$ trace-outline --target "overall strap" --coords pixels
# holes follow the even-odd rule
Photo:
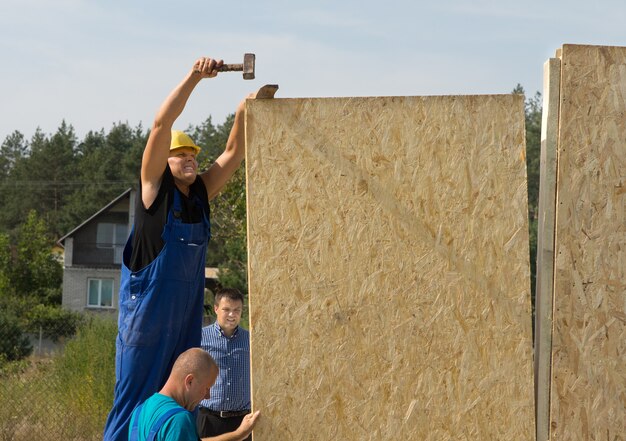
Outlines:
[[[174,188],[173,193],[170,193],[171,201],[171,205],[167,216],[167,220],[160,238],[166,243],[170,237],[170,234],[175,225],[183,223],[182,216],[184,202],[183,199],[185,197],[178,188]],[[211,238],[211,230],[209,214],[210,206],[208,201],[204,201],[196,194],[190,192],[189,200],[201,214],[200,220],[196,222],[185,223],[186,228],[204,228],[204,232],[200,233],[203,237]]]
[[[176,407],[171,409],[165,413],[155,422],[151,428],[146,441],[154,441],[155,438],[158,432],[165,422],[174,415],[185,410],[184,408],[180,407]],[[138,422],[141,414],[143,403],[136,408],[134,412],[135,416],[130,432],[129,441],[139,441],[138,426]]]
[[[180,189],[179,191],[175,184],[174,186],[173,193],[173,198],[172,203],[171,210],[176,218],[180,218],[181,217],[182,207],[182,197],[180,194]]]
[[[174,223],[178,223],[182,222],[182,202],[181,197],[178,190],[174,184],[173,194],[170,194],[172,203],[168,212],[167,216],[167,220],[162,232],[161,237],[164,242],[167,242],[172,228]]]
[[[130,430],[129,441],[138,441],[138,420],[141,413],[141,408],[142,410],[143,403],[139,405],[138,405],[134,411],[133,412],[135,415],[132,426]]]
[[[185,411],[185,409],[181,407],[176,407],[171,409],[162,415],[153,425],[150,431],[146,441],[154,441],[155,438],[158,432],[165,422],[168,420],[174,415],[180,412]]]
[[[202,220],[205,226],[207,234],[210,239],[211,236],[211,230],[210,217],[209,219],[210,213],[210,205],[208,201],[203,201],[198,195],[194,194],[193,199],[196,205],[200,210],[202,214]]]

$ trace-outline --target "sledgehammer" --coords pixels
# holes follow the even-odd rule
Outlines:
[[[250,80],[255,78],[255,54],[249,53],[244,54],[244,59],[243,64],[223,64],[219,70],[220,72],[237,71],[243,71],[243,80]]]

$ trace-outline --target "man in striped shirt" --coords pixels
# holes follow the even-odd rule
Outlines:
[[[201,347],[213,357],[219,367],[219,375],[210,392],[210,398],[202,401],[199,408],[197,420],[197,427],[200,437],[216,436],[236,430],[246,414],[250,413],[251,406],[250,395],[250,385],[249,332],[239,326],[243,310],[244,298],[239,290],[232,288],[225,288],[216,293],[214,303],[214,309],[217,318],[216,322],[202,329]]]

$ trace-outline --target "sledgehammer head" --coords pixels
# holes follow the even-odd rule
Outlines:
[[[243,72],[243,79],[248,80],[255,78],[255,54],[249,53],[245,54],[244,53]]]

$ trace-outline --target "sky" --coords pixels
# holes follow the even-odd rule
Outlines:
[[[229,63],[241,63],[245,52],[256,54],[256,79],[243,81],[241,73],[222,73],[215,78],[203,80],[197,87],[174,128],[184,129],[212,117],[213,124],[221,124],[242,99],[265,84],[279,84],[276,98],[453,95],[509,93],[520,83],[529,97],[542,90],[543,64],[564,44],[626,46],[626,2],[622,0],[527,0],[523,1],[459,0],[379,0],[241,1],[181,0],[0,0],[0,142],[16,130],[30,139],[38,128],[51,136],[63,121],[72,126],[80,140],[89,131],[110,130],[116,122],[149,128],[161,102],[182,79],[199,56],[208,56]]]

